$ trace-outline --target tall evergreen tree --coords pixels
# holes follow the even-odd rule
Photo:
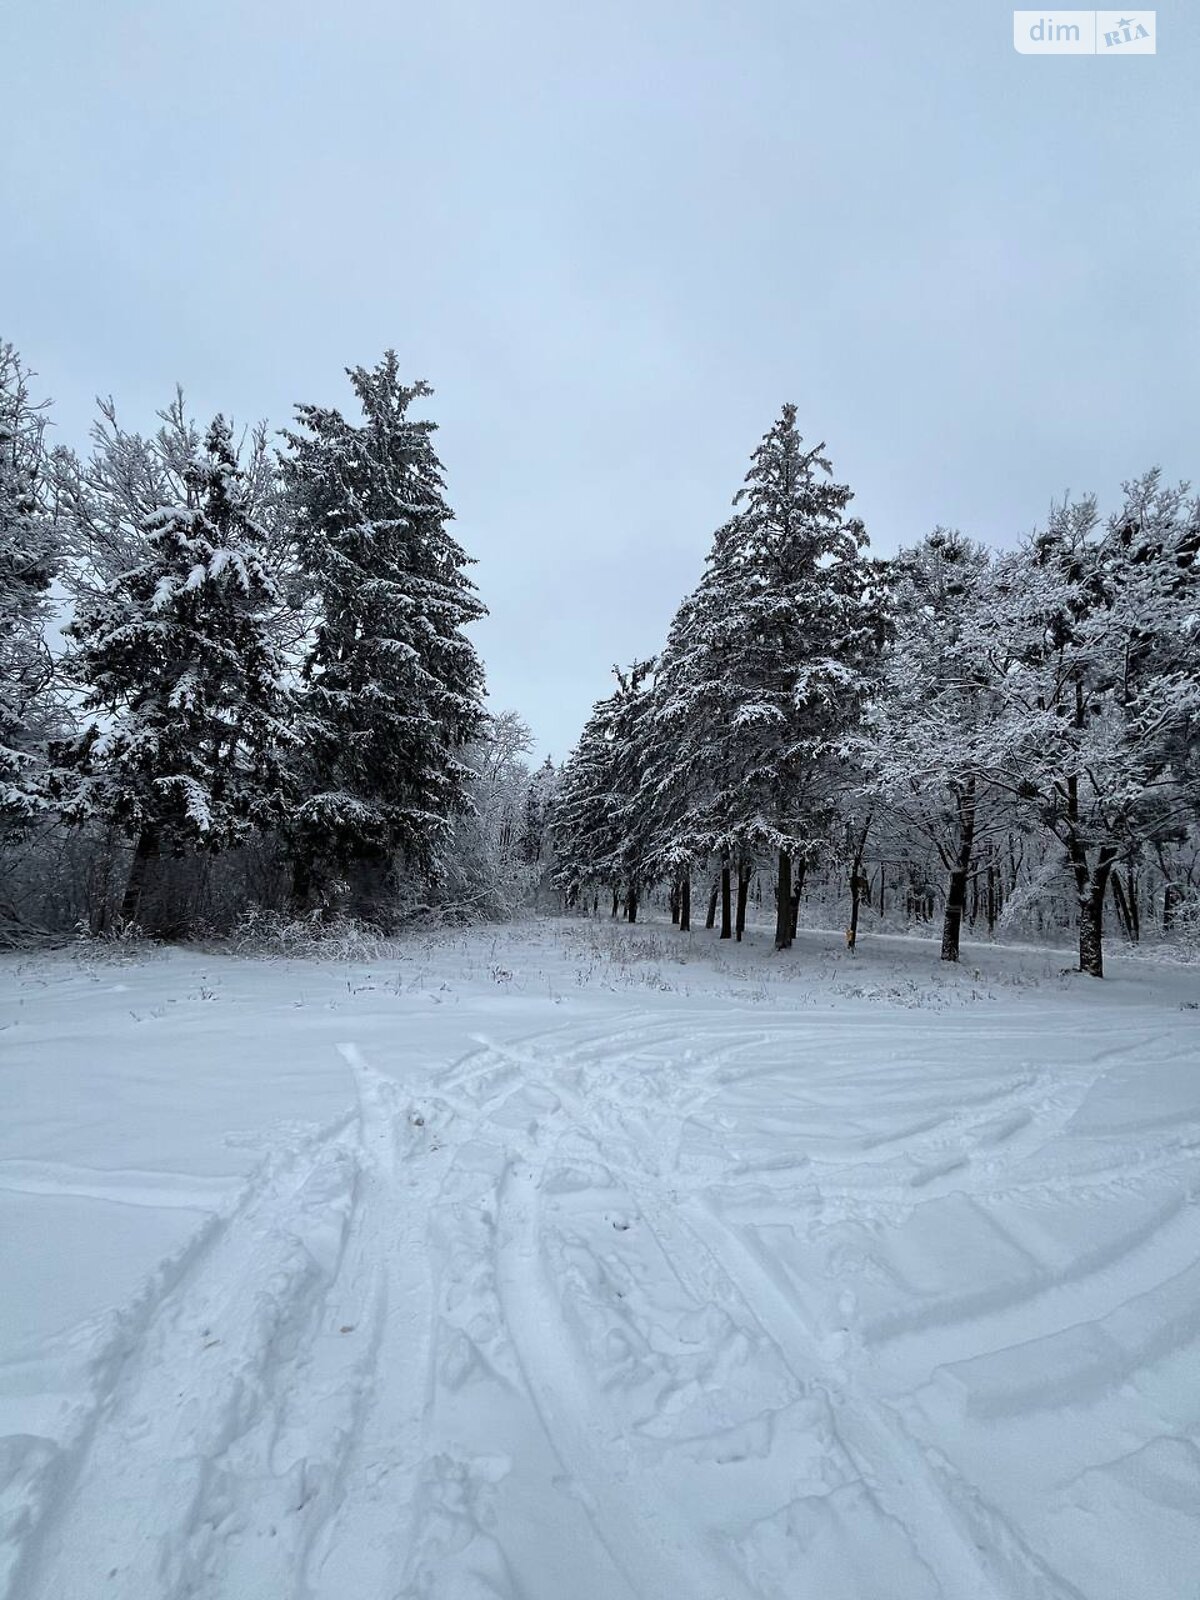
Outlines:
[[[246,511],[244,487],[229,427],[219,416],[208,430],[202,449],[182,471],[187,503],[164,506],[143,520],[144,555],[104,592],[82,601],[67,633],[77,644],[67,668],[85,690],[84,709],[97,718],[83,735],[55,751],[66,815],[76,820],[97,815],[125,829],[136,846],[121,912],[125,920],[152,924],[157,912],[145,893],[153,864],[163,852],[181,853],[189,847],[219,851],[282,817],[280,755],[290,738],[279,656],[270,636],[270,616],[279,599],[262,557],[263,535]]]
[[[45,695],[53,674],[44,636],[49,589],[59,565],[57,528],[42,499],[45,462],[42,409],[30,401],[27,372],[12,346],[0,342],[0,835],[27,822],[40,807],[38,776],[48,727]]]
[[[422,874],[434,874],[455,814],[466,808],[471,771],[459,752],[482,728],[483,669],[464,628],[486,613],[466,572],[470,560],[451,536],[442,469],[432,446],[433,423],[409,416],[411,405],[431,392],[426,384],[402,385],[394,352],[388,351],[378,367],[348,371],[365,419],[356,426],[335,410],[302,405],[283,468],[294,507],[298,558],[315,595],[320,617],[304,669],[306,761],[298,775],[304,791],[290,822],[297,900],[307,901],[316,874],[335,868],[391,869],[398,854]]]
[[[553,879],[563,891],[568,907],[576,905],[584,891],[604,885],[615,850],[617,834],[610,797],[612,791],[614,760],[611,739],[614,696],[597,702],[583,727],[578,743],[564,764],[558,792],[553,825],[553,841],[558,864]]]
[[[563,768],[555,803],[552,836],[558,864],[554,879],[573,906],[584,890],[604,887],[611,892],[614,916],[622,895],[630,920],[636,920],[639,894],[644,875],[645,849],[638,804],[641,718],[646,703],[645,686],[650,664],[642,661],[626,671],[616,668],[617,688],[611,695],[596,703],[576,747]]]
[[[650,691],[656,663],[652,658],[633,663],[628,670],[613,668],[618,684],[611,734],[612,757],[609,798],[615,830],[615,846],[610,865],[611,882],[621,887],[628,921],[636,921],[642,892],[655,875],[651,852],[650,819],[640,801],[648,756]]]
[[[193,503],[189,477],[203,449],[204,431],[188,414],[183,391],[178,388],[170,404],[157,413],[159,426],[147,436],[123,428],[113,399],[103,399],[91,431],[92,451],[83,459],[70,449],[55,450],[51,464],[52,488],[59,504],[68,558],[62,574],[63,585],[78,605],[101,593],[144,558],[146,519],[161,507]],[[278,461],[266,423],[258,423],[238,445],[239,502],[255,529],[255,542],[280,591],[282,600],[275,613],[275,632],[282,647],[291,648],[306,626],[304,596],[293,569],[291,529],[279,483]]]
[[[690,931],[691,877],[708,859],[721,832],[710,810],[716,784],[707,759],[712,729],[721,711],[719,684],[709,668],[709,647],[700,625],[699,596],[692,593],[678,607],[657,665],[644,719],[644,757],[638,802],[646,830],[648,866],[653,876],[668,879],[675,887],[679,900],[681,931]]]
[[[531,775],[526,791],[519,848],[522,860],[528,865],[546,869],[548,856],[552,854],[549,833],[560,773],[548,755],[541,766]]]
[[[741,874],[762,851],[773,851],[777,864],[777,947],[792,944],[792,863],[813,849],[830,814],[848,735],[856,720],[880,637],[879,619],[872,611],[860,551],[867,538],[860,522],[846,515],[852,491],[835,481],[822,445],[806,449],[796,426],[796,407],[787,405],[754,454],[745,485],[735,498],[735,514],[717,533],[687,624],[685,681],[678,691],[694,709],[694,721],[680,747],[686,766],[679,779],[691,796],[693,844],[708,849]]]

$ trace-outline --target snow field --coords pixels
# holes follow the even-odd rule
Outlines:
[[[1200,981],[1194,971],[1117,960],[1105,985],[1063,977],[1058,953],[973,947],[955,974],[916,940],[872,940],[852,959],[819,934],[777,959],[757,936],[738,949],[664,930],[549,924],[410,944],[372,965],[252,961],[181,950],[116,964],[70,954],[0,967],[6,1113],[0,1139],[5,1294],[0,1329],[0,1591],[10,1599],[415,1600],[784,1600],[1128,1600],[1183,1600],[1200,1592]]]

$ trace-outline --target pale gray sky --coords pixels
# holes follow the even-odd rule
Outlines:
[[[1174,477],[1196,472],[1200,349],[1200,6],[1180,0],[1158,11],[1159,55],[1131,60],[1023,57],[1013,51],[1011,9],[987,1],[611,0],[588,7],[561,0],[450,0],[418,8],[401,0],[216,0],[188,6],[129,0],[22,0],[0,13],[5,115],[0,150],[0,324],[55,398],[59,438],[82,445],[97,391],[114,393],[126,425],[144,427],[181,380],[195,411],[285,423],[296,399],[350,405],[342,368],[394,346],[408,375],[429,378],[458,527],[492,616],[477,632],[495,704],[526,715],[544,751],[564,755],[613,663],[655,650],[743,476],[749,454],[785,399],[796,401],[805,435],[824,438],[881,552],[945,522],[1000,543],[1040,520],[1052,495],[1093,488],[1110,500],[1122,479],[1158,462]]]

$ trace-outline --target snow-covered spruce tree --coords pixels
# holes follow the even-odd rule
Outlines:
[[[53,674],[44,636],[49,589],[60,564],[58,528],[44,501],[45,458],[42,408],[31,401],[28,386],[29,375],[12,346],[0,342],[0,837],[24,827],[44,804],[39,780],[50,723],[46,696]]]
[[[586,890],[610,890],[614,917],[623,900],[627,918],[635,922],[646,873],[647,849],[644,820],[638,803],[644,754],[644,715],[648,701],[646,690],[652,662],[635,662],[628,670],[613,668],[618,683],[615,692],[595,705],[576,747],[563,768],[555,802],[552,839],[557,859],[554,882],[564,891],[568,905],[575,905]]]
[[[332,409],[301,405],[282,470],[294,509],[298,560],[315,596],[319,618],[304,669],[304,760],[297,774],[303,791],[289,824],[296,902],[306,905],[320,876],[332,870],[350,870],[377,878],[404,866],[423,877],[434,877],[455,816],[467,806],[471,773],[460,752],[483,728],[483,669],[464,628],[486,613],[466,572],[470,560],[451,536],[441,466],[432,446],[433,423],[409,416],[411,404],[432,392],[426,384],[403,385],[391,350],[374,370],[349,370],[364,420],[357,426]]]
[[[191,504],[189,476],[203,447],[203,430],[188,416],[183,392],[178,389],[171,404],[158,413],[159,427],[149,436],[129,432],[120,424],[113,400],[103,400],[91,432],[92,450],[86,458],[61,447],[52,458],[53,491],[61,510],[67,554],[61,581],[77,605],[100,594],[143,558],[145,519],[161,507]],[[259,423],[238,446],[239,490],[243,510],[255,527],[263,559],[281,595],[273,616],[274,632],[281,646],[290,650],[305,630],[306,617],[292,557],[292,537],[288,509],[280,491],[278,461],[265,424]]]
[[[616,829],[610,797],[613,779],[613,756],[610,734],[613,712],[613,696],[597,702],[583,727],[578,743],[564,764],[558,791],[552,834],[557,863],[553,881],[562,890],[568,908],[577,906],[587,891],[603,887],[616,846]],[[613,889],[613,912],[617,902]]]
[[[719,686],[709,669],[708,646],[698,623],[699,596],[694,592],[681,603],[672,621],[646,702],[643,726],[644,759],[637,802],[646,836],[647,869],[652,878],[670,881],[677,899],[680,931],[690,932],[693,877],[708,862],[719,827],[710,808],[717,787],[707,759],[712,729],[723,708],[718,693]]]
[[[556,795],[559,783],[559,770],[548,755],[544,762],[530,777],[526,789],[519,846],[522,860],[542,873],[553,871],[553,847],[550,834]]]
[[[692,794],[704,796],[694,812],[694,842],[739,869],[767,850],[777,861],[777,948],[793,943],[792,864],[816,846],[845,773],[844,750],[865,693],[881,634],[859,553],[867,538],[860,522],[845,515],[852,491],[833,480],[823,444],[806,450],[796,427],[796,407],[787,405],[754,454],[745,485],[734,500],[735,514],[717,533],[695,601],[690,668],[696,679],[687,692],[701,722],[681,746],[688,768],[681,779]]]
[[[143,519],[141,559],[117,575],[105,592],[82,598],[67,632],[75,645],[65,669],[84,691],[83,707],[95,719],[81,737],[57,747],[54,762],[65,815],[75,822],[97,817],[121,827],[135,845],[121,910],[122,919],[161,932],[160,913],[147,889],[154,864],[162,854],[228,848],[259,828],[279,824],[283,811],[281,758],[291,738],[279,654],[271,636],[270,618],[280,601],[261,554],[265,536],[247,513],[244,485],[228,425],[217,416],[194,458],[180,469],[186,501],[161,507]]]
[[[900,552],[889,566],[891,635],[859,742],[867,790],[932,844],[947,875],[941,959],[958,961],[961,929],[977,840],[982,836],[995,800],[983,777],[990,724],[995,708],[990,694],[991,668],[988,652],[981,647],[973,613],[985,603],[990,555],[955,531],[938,529],[920,544]]]
[[[989,777],[1049,829],[1062,848],[1077,894],[1080,971],[1103,976],[1102,910],[1110,874],[1120,858],[1179,835],[1200,806],[1200,773],[1196,759],[1200,704],[1200,513],[1186,486],[1167,489],[1153,473],[1125,487],[1124,508],[1101,529],[1092,498],[1055,508],[1046,530],[998,564],[989,604],[980,618],[981,642],[990,650],[1000,713],[991,728]]]
[[[647,716],[650,700],[649,691],[655,666],[653,658],[633,663],[626,671],[614,666],[618,689],[611,733],[612,751],[611,800],[616,831],[616,846],[610,869],[611,882],[621,885],[627,921],[636,922],[642,893],[654,876],[649,855],[648,819],[639,804],[642,780],[647,756]]]

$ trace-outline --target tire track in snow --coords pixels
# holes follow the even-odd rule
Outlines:
[[[797,1375],[815,1381],[828,1395],[832,1427],[877,1505],[903,1529],[915,1552],[931,1570],[947,1600],[1086,1600],[1075,1587],[1046,1566],[994,1509],[985,1507],[975,1491],[959,1492],[894,1417],[855,1380],[848,1351],[837,1338],[824,1339],[813,1329],[745,1231],[725,1224],[711,1204],[697,1199],[687,1206],[687,1215],[698,1236],[706,1241],[760,1324]],[[984,1555],[985,1548],[1004,1553],[1003,1571]]]
[[[567,1449],[560,1431],[585,1388],[585,1370],[567,1354],[573,1348],[565,1328],[546,1317],[546,1303],[523,1320],[514,1296],[526,1280],[511,1280],[504,1266],[513,1259],[507,1248],[496,1248],[492,1271],[498,1308],[519,1367],[527,1400],[552,1449],[571,1476],[597,1539],[640,1594],[635,1568],[658,1573],[671,1591],[705,1600],[749,1600],[749,1593],[733,1572],[716,1584],[711,1578],[721,1559],[704,1560],[691,1527],[678,1523],[668,1499],[625,1452],[596,1454],[596,1442]],[[563,1048],[563,1026],[556,1025],[503,1048],[480,1034],[476,1047],[431,1081],[432,1087],[456,1096],[455,1111],[463,1121],[434,1195],[425,1195],[422,1213],[429,1228],[440,1211],[462,1150],[482,1132],[491,1146],[508,1152],[496,1189],[497,1239],[503,1236],[513,1180],[512,1152],[519,1145],[535,1165],[539,1185],[548,1155],[546,1139],[522,1108],[531,1093],[543,1092],[546,1105],[580,1116],[581,1101],[560,1081],[552,1087],[531,1079],[531,1069],[546,1063],[527,1051],[551,1037],[562,1052],[552,1058],[562,1076],[579,1080],[595,1045],[611,1046],[612,1033],[582,1038],[577,1049]],[[423,1492],[426,1478],[438,1479],[444,1441],[430,1437],[438,1390],[435,1366],[439,1321],[436,1289],[429,1295],[427,1337],[422,1356],[428,1377],[420,1435],[408,1451],[411,1469],[392,1518],[405,1529],[382,1540],[356,1526],[353,1508],[338,1523],[338,1541],[346,1555],[334,1578],[328,1556],[312,1564],[320,1579],[319,1595],[375,1594],[385,1566],[402,1595],[429,1579],[428,1560],[437,1565],[437,1537],[429,1550],[420,1521],[423,1511],[436,1525],[444,1520],[436,1498]],[[561,1336],[556,1346],[571,1377],[557,1406],[547,1402],[544,1361],[527,1359],[531,1343],[557,1325]],[[674,1028],[648,1027],[643,1020],[619,1033],[626,1040],[673,1036]],[[637,1494],[602,1488],[603,1510],[597,1503],[597,1487],[621,1481],[632,1470],[640,1479]],[[365,1566],[362,1551],[391,1545],[392,1559]],[[372,1415],[393,1416],[395,1402],[379,1394],[372,1400]],[[630,1541],[643,1526],[647,1531],[632,1568],[629,1563]],[[472,1463],[465,1463],[458,1493],[471,1495]],[[673,1550],[661,1551],[662,1530],[675,1527]],[[351,1509],[362,1496],[362,1483],[345,1497]],[[593,1395],[593,1423],[601,1416],[603,1401]],[[398,1507],[406,1497],[412,1506],[406,1518]],[[557,1127],[564,1119],[558,1114],[548,1120]]]
[[[91,1422],[55,1469],[59,1504],[25,1548],[11,1600],[178,1600],[220,1596],[224,1600],[395,1600],[427,1591],[413,1561],[444,1508],[422,1490],[426,1470],[446,1445],[434,1424],[440,1283],[431,1223],[470,1140],[508,1154],[496,1184],[495,1284],[525,1388],[520,1403],[538,1418],[601,1542],[642,1600],[750,1600],[746,1579],[654,1464],[601,1390],[549,1266],[542,1182],[573,1137],[595,1147],[600,1165],[624,1185],[685,1292],[777,1349],[800,1390],[823,1396],[841,1455],[952,1600],[1080,1600],[937,1450],[921,1446],[846,1342],[813,1325],[764,1252],[712,1202],[752,1188],[716,1171],[679,1174],[678,1147],[686,1121],[734,1083],[795,1072],[777,1061],[749,1074],[730,1063],[755,1047],[777,1053],[792,1029],[723,1028],[707,1011],[677,1050],[680,1022],[626,1012],[606,1030],[563,1022],[505,1048],[482,1039],[451,1067],[425,1077],[414,1099],[346,1048],[358,1089],[357,1135],[339,1125],[269,1166],[231,1213],[214,1221],[125,1326],[103,1372]],[[1180,1138],[1132,1164],[975,1190],[946,1171],[915,1191],[911,1184],[853,1184],[854,1155],[822,1162],[821,1190],[883,1220],[892,1202],[909,1210],[959,1194],[1078,1197],[1106,1185],[1133,1188],[1188,1161],[1193,1145]],[[1024,1125],[976,1164],[995,1180],[1030,1154]],[[828,1122],[853,1084],[842,1069],[835,1079],[811,1085],[810,1111]],[[959,1113],[963,1138],[986,1135],[1003,1091]],[[904,1130],[874,1147],[904,1152]],[[669,1331],[662,1298],[647,1311]],[[779,1219],[794,1204],[777,1191]],[[521,1592],[510,1576],[495,1593]],[[464,1207],[466,1185],[445,1203]],[[953,1104],[957,1078],[940,1086]]]
[[[948,1470],[939,1471],[896,1418],[856,1383],[836,1336],[832,1344],[812,1329],[740,1230],[730,1230],[710,1205],[693,1197],[682,1201],[656,1168],[655,1154],[668,1141],[660,1120],[652,1130],[646,1125],[647,1108],[620,1095],[599,1093],[572,1108],[577,1128],[594,1138],[610,1171],[626,1184],[681,1281],[695,1292],[701,1287],[738,1325],[757,1324],[778,1350],[802,1391],[816,1387],[826,1395],[832,1429],[849,1463],[886,1517],[895,1521],[948,1600],[1084,1600],[1075,1588],[1045,1566],[999,1515],[966,1485],[956,1483]],[[580,1422],[571,1416],[572,1396],[586,1393],[586,1376],[562,1326],[562,1312],[540,1265],[534,1279],[529,1267],[518,1284],[526,1298],[507,1297],[509,1321],[514,1330],[524,1321],[529,1341],[553,1327],[558,1355],[549,1381],[549,1405],[561,1436],[567,1417],[564,1465],[573,1453],[587,1455],[578,1437]],[[539,1189],[545,1154],[523,1180],[514,1166],[505,1181],[510,1190],[520,1183],[524,1260],[535,1259]],[[671,1115],[686,1119],[709,1092],[720,1066],[703,1073],[702,1081],[663,1086]],[[547,1093],[562,1094],[555,1061],[513,1056],[542,1075],[539,1086]],[[632,1157],[622,1166],[611,1162],[613,1135]],[[613,1508],[597,1505],[599,1536]],[[1000,1553],[1000,1563],[984,1558],[984,1545]],[[674,1213],[675,1220],[665,1235],[657,1224]],[[722,1277],[733,1294],[713,1294]]]
[[[1079,1253],[1067,1265],[1045,1263],[1020,1282],[1004,1282],[968,1291],[944,1293],[925,1302],[894,1308],[867,1320],[861,1331],[868,1346],[894,1354],[909,1347],[933,1366],[942,1365],[944,1343],[969,1325],[973,1331],[970,1350],[959,1350],[952,1359],[962,1360],[1055,1336],[1082,1323],[1100,1321],[1138,1295],[1152,1291],[1196,1264],[1199,1250],[1193,1201],[1185,1189],[1171,1188],[1148,1213]]]
[[[753,1600],[752,1591],[721,1553],[678,1515],[660,1483],[640,1465],[627,1442],[615,1431],[592,1375],[565,1326],[560,1305],[548,1279],[538,1240],[541,1185],[550,1151],[546,1134],[540,1126],[528,1151],[511,1159],[501,1184],[496,1276],[506,1322],[529,1393],[550,1443],[585,1506],[598,1538],[634,1593],[648,1600],[677,1595],[692,1600]]]
[[[353,1073],[358,1094],[363,1160],[361,1221],[347,1256],[351,1280],[364,1286],[358,1298],[369,1347],[367,1373],[349,1430],[345,1453],[305,1559],[306,1594],[371,1597],[388,1592],[388,1583],[405,1559],[420,1461],[421,1428],[428,1402],[433,1274],[426,1246],[427,1208],[421,1191],[445,1159],[446,1146],[437,1142],[449,1119],[445,1105],[428,1095],[406,1105],[400,1086],[370,1068],[355,1045],[338,1048]]]
[[[362,1570],[383,1545],[362,1530],[377,1496],[356,1496],[352,1462],[372,1447],[373,1418],[389,1435],[376,1460],[414,1472],[419,1464],[413,1429],[425,1402],[406,1403],[397,1391],[416,1369],[422,1396],[429,1383],[420,1355],[429,1324],[422,1173],[407,1206],[400,1168],[438,1145],[431,1118],[407,1107],[398,1086],[369,1069],[351,1046],[343,1055],[356,1074],[357,1109],[299,1148],[270,1158],[230,1210],[206,1224],[173,1273],[155,1275],[133,1331],[115,1341],[88,1425],[61,1456],[41,1498],[48,1507],[23,1547],[9,1590],[11,1600],[82,1600],[96,1592],[116,1600],[205,1594],[290,1594],[316,1552],[337,1567],[333,1526],[338,1506],[351,1501],[357,1516],[356,1567]],[[391,1538],[396,1520],[390,1499],[383,1517]],[[390,1554],[376,1564],[383,1594]],[[335,1594],[378,1592],[338,1585]]]
[[[104,1376],[87,1426],[62,1453],[49,1506],[23,1548],[10,1582],[10,1600],[62,1600],[101,1592],[115,1600],[141,1600],[187,1592],[194,1514],[209,1493],[211,1465],[242,1429],[256,1404],[256,1379],[292,1320],[318,1295],[340,1252],[352,1181],[352,1160],[343,1138],[349,1117],[306,1144],[268,1162],[229,1211],[209,1222],[174,1271],[152,1281],[128,1331],[100,1361]]]
[[[518,1081],[509,1099],[511,1128],[491,1129],[492,1142],[501,1132],[508,1154],[498,1188],[494,1273],[502,1316],[526,1390],[545,1435],[588,1516],[596,1537],[634,1593],[651,1600],[670,1595],[695,1600],[751,1600],[755,1592],[704,1524],[683,1516],[669,1488],[655,1471],[642,1464],[637,1450],[623,1432],[569,1329],[541,1251],[542,1185],[566,1137],[598,1138],[594,1114],[602,1088],[615,1076],[611,1064],[598,1073],[599,1082],[582,1083],[592,1039],[578,1051],[563,1047],[562,1029],[555,1029],[556,1054],[531,1053],[541,1036],[504,1046],[479,1035],[480,1046],[515,1071]],[[725,1069],[727,1051],[716,1051],[699,1085],[687,1074],[675,1072],[675,1097],[688,1106],[712,1092],[708,1080]],[[708,1302],[704,1291],[668,1251],[664,1257],[700,1306]],[[620,1137],[634,1157],[642,1154],[623,1129]],[[667,1088],[659,1078],[653,1085],[656,1100]],[[604,1149],[604,1166],[610,1165],[611,1149]],[[645,1036],[640,1025],[626,1034]],[[655,1029],[669,1040],[674,1030]]]
[[[440,1269],[434,1239],[435,1219],[461,1152],[515,1090],[513,1068],[483,1040],[448,1068],[428,1079],[407,1105],[395,1081],[370,1068],[355,1045],[338,1047],[355,1076],[366,1155],[364,1220],[347,1255],[357,1273],[375,1275],[370,1318],[370,1376],[363,1386],[344,1458],[304,1561],[305,1600],[409,1594],[422,1544],[423,1481],[435,1450],[428,1435],[435,1404]]]
[[[1195,1174],[1200,1139],[1182,1136],[1164,1142],[1157,1151],[1139,1152],[1124,1159],[1056,1174],[1049,1173],[997,1182],[1002,1173],[987,1174],[979,1184],[950,1182],[954,1172],[948,1171],[915,1190],[912,1183],[864,1183],[856,1186],[828,1182],[824,1170],[836,1171],[836,1163],[812,1164],[811,1174],[823,1201],[844,1208],[847,1215],[868,1220],[885,1210],[897,1213],[909,1212],[959,1196],[984,1201],[1044,1198],[1052,1203],[1123,1193],[1140,1194],[1164,1176]],[[729,1191],[734,1206],[738,1184],[725,1179],[720,1187]],[[753,1187],[753,1178],[739,1185],[747,1190]],[[770,1220],[769,1210],[763,1212],[763,1220]]]
[[[420,1166],[406,1172],[397,1140],[397,1092],[395,1084],[366,1065],[356,1046],[340,1047],[358,1083],[365,1144],[371,1157],[369,1181],[375,1192],[370,1221],[359,1236],[355,1254],[367,1271],[373,1262],[380,1281],[372,1316],[372,1377],[364,1393],[344,1471],[307,1565],[308,1595],[336,1600],[406,1593],[420,1545],[421,1481],[430,1454],[428,1427],[434,1404],[439,1275],[431,1243],[432,1221],[461,1148],[485,1125],[491,1110],[512,1094],[511,1074],[488,1087],[497,1070],[486,1049],[469,1052],[456,1066],[485,1057],[478,1070],[454,1072],[434,1081],[405,1114],[410,1134],[419,1137],[423,1156]],[[476,1083],[486,1086],[476,1101],[463,1091]],[[457,1105],[442,1094],[451,1085],[461,1090]]]
[[[419,1178],[437,1147],[437,1118],[426,1100],[415,1107],[398,1084],[372,1071],[352,1045],[338,1048],[353,1074],[357,1096],[356,1168],[353,1202],[337,1266],[320,1299],[297,1324],[291,1344],[264,1363],[259,1409],[214,1465],[214,1491],[194,1521],[210,1533],[192,1543],[203,1548],[205,1561],[187,1595],[278,1596],[311,1592],[306,1574],[330,1552],[330,1532],[353,1487],[352,1470],[364,1437],[369,1434],[381,1384],[380,1367],[397,1286],[396,1250],[408,1274],[420,1273],[423,1255],[405,1252],[401,1202],[406,1174]],[[391,1417],[401,1458],[412,1444],[402,1409],[393,1405]],[[414,1347],[412,1364],[419,1374],[420,1349]],[[362,1547],[373,1553],[379,1541]]]

